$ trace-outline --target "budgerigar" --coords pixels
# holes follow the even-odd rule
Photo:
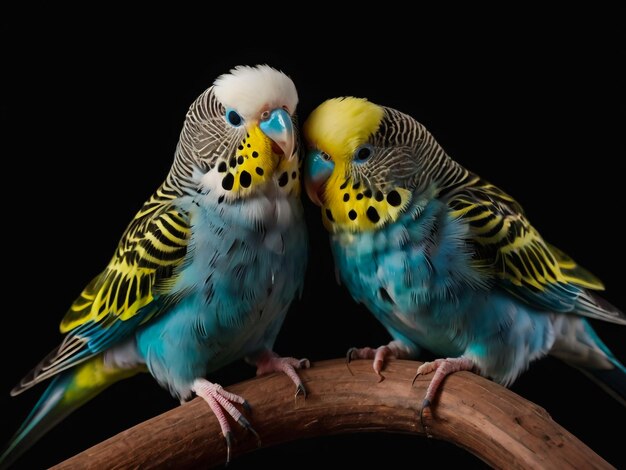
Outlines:
[[[422,364],[417,371],[418,375],[435,371],[422,404],[422,418],[444,377],[454,371],[473,370],[507,387],[535,360],[550,354],[578,368],[611,388],[613,396],[623,401],[626,394],[626,369],[596,335],[586,318],[626,325],[625,315],[592,292],[604,289],[601,282],[560,250],[546,242],[528,220],[519,204],[504,192],[461,166],[447,155],[424,126],[406,114],[356,97],[329,99],[312,112],[304,125],[304,136],[310,148],[305,164],[305,184],[309,197],[322,208],[322,220],[329,233],[338,276],[356,301],[363,303],[387,329],[393,339],[386,347],[350,349],[347,359],[374,358],[373,369],[380,375],[386,357],[415,358],[422,348],[445,358]]]
[[[296,116],[298,97],[293,81],[283,73],[267,65],[238,67],[220,77],[192,103],[186,116],[170,172],[128,226],[108,266],[88,284],[63,318],[59,329],[66,334],[61,344],[40,362],[12,391],[13,396],[49,378],[54,378],[1,457],[2,466],[8,465],[60,420],[114,382],[146,370],[176,398],[186,402],[194,393],[205,400],[219,421],[227,444],[229,459],[232,434],[227,415],[249,430],[250,423],[236,405],[248,406],[244,399],[205,379],[206,375],[242,357],[257,367],[257,374],[275,371],[285,372],[296,385],[296,391],[304,393],[304,387],[295,369],[308,366],[308,361],[279,357],[271,350],[290,304],[303,288],[308,246],[300,196],[299,151]]]

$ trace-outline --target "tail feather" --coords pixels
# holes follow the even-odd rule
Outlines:
[[[73,406],[62,406],[64,391],[67,385],[71,380],[71,374],[67,373],[58,376],[52,381],[42,396],[26,419],[14,435],[6,448],[0,458],[0,468],[5,468],[9,466],[47,432],[80,405],[77,403]]]
[[[135,374],[138,370],[128,370],[112,369],[105,366],[102,355],[98,355],[79,365],[56,376],[49,385],[31,412],[9,442],[0,457],[0,469],[7,468],[40,439],[46,433],[71,413],[101,392],[110,385],[122,379]]]
[[[608,369],[584,368],[579,368],[580,371],[604,390],[611,396],[626,407],[626,368],[615,356],[598,336],[586,320],[585,322],[585,330],[597,346],[607,357],[612,367]]]
[[[582,373],[603,389],[608,394],[626,408],[626,373],[623,366],[620,364],[621,367],[617,367],[609,370],[599,370],[579,369]]]
[[[587,320],[582,318],[562,315],[554,322],[557,332],[557,337],[550,353],[577,369],[599,386],[606,392],[620,403],[626,407],[626,368],[615,356],[598,336]]]

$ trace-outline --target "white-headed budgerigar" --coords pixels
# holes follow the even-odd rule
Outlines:
[[[449,157],[423,125],[404,113],[357,98],[348,97],[328,100],[315,109],[304,124],[304,136],[310,148],[305,165],[305,185],[310,198],[322,208],[322,218],[330,238],[338,276],[356,301],[363,303],[387,329],[393,339],[387,346],[349,350],[347,359],[374,358],[373,369],[380,375],[386,357],[415,358],[422,348],[445,358],[422,364],[417,371],[418,375],[435,371],[424,398],[422,410],[428,409],[444,376],[454,371],[471,370],[508,386],[535,360],[550,354],[582,370],[606,386],[623,402],[626,392],[626,369],[596,335],[586,318],[626,325],[625,315],[592,292],[604,289],[601,282],[560,250],[546,242],[528,220],[519,204],[503,191],[469,171]]]
[[[257,367],[257,374],[282,370],[293,380],[299,393],[305,390],[295,370],[308,365],[308,361],[279,357],[271,350],[290,304],[303,288],[308,246],[300,194],[297,124],[295,114],[299,96],[290,77],[266,65],[256,67],[240,66],[223,75],[194,101],[187,113],[170,172],[128,226],[108,266],[87,285],[61,321],[60,329],[65,336],[59,347],[46,356],[12,391],[13,396],[49,378],[53,379],[1,457],[2,466],[8,465],[60,420],[114,382],[146,370],[176,398],[186,402],[195,393],[207,402],[220,423],[230,455],[231,433],[228,415],[245,428],[251,429],[249,422],[235,405],[248,406],[244,399],[205,379],[206,375],[242,357]]]

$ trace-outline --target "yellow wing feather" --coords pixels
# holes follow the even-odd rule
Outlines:
[[[61,344],[42,360],[12,391],[13,395],[20,393],[38,383],[68,368],[85,361],[114,342],[121,340],[132,332],[138,325],[147,321],[160,311],[156,304],[154,309],[148,307],[160,293],[167,293],[166,289],[177,275],[176,267],[182,264],[186,256],[190,227],[187,214],[170,205],[174,196],[165,192],[165,183],[151,199],[147,201],[124,232],[115,254],[104,271],[90,282],[71,306],[60,324],[60,331],[67,334]],[[176,301],[172,296],[167,302]]]
[[[517,287],[525,287],[537,291],[544,291],[548,286],[572,284],[579,287],[597,290],[604,289],[601,281],[584,269],[580,267],[568,256],[561,251],[545,242],[541,236],[528,221],[520,205],[512,198],[496,187],[478,178],[472,178],[471,184],[463,188],[450,198],[450,204],[453,209],[452,215],[467,221],[477,253],[476,264],[488,269]]]
[[[185,256],[189,234],[189,227],[186,214],[174,208],[168,207],[164,202],[156,205],[154,197],[145,205],[128,227],[120,242],[116,253],[105,270],[86,287],[67,312],[60,325],[61,332],[66,333],[88,322],[99,322],[108,317],[124,321],[134,317],[138,311],[153,301],[155,293],[155,287],[173,275],[173,269],[182,262]]]

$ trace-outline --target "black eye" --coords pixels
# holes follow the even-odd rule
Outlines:
[[[330,156],[330,155],[325,152],[321,152],[321,154],[322,158],[326,161],[330,161],[332,160]]]
[[[241,125],[243,121],[241,117],[236,111],[232,109],[228,109],[226,112],[226,118],[227,120],[232,126],[237,127]]]
[[[354,154],[356,160],[361,162],[366,160],[370,158],[373,153],[373,147],[369,144],[365,144],[357,148],[357,149]]]

